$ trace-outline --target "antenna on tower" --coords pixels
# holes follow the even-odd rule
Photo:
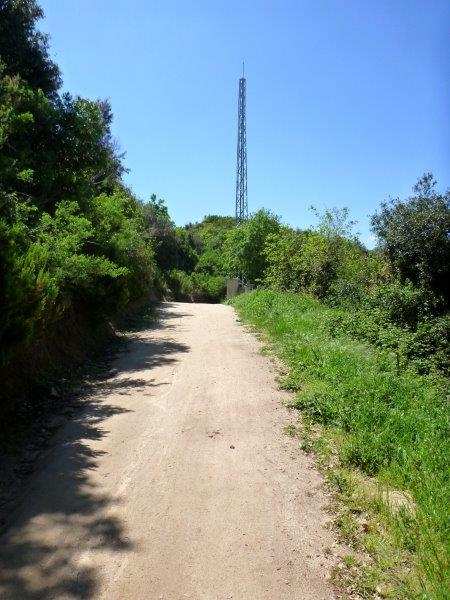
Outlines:
[[[242,76],[239,80],[238,103],[238,125],[237,148],[236,183],[235,216],[237,224],[248,218],[247,176],[247,156],[246,133],[246,89],[245,66],[243,60],[242,67]]]

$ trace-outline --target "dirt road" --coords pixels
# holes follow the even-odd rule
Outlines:
[[[319,477],[310,460],[282,430],[291,417],[281,403],[285,396],[275,386],[275,371],[269,360],[259,353],[260,343],[238,323],[233,308],[221,305],[166,303],[161,308],[161,322],[154,328],[133,334],[133,340],[115,362],[116,371],[87,402],[86,410],[62,429],[19,504],[11,527],[0,543],[1,568],[0,597],[10,600],[46,599],[163,600],[318,600],[335,598],[328,578],[338,550],[327,522]]]

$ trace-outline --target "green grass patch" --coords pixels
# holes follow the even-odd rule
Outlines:
[[[339,515],[341,528],[352,541],[362,531],[368,553],[379,558],[365,570],[365,598],[377,592],[377,585],[386,590],[385,597],[443,600],[448,597],[449,482],[448,381],[439,375],[425,376],[404,364],[400,371],[396,354],[353,338],[344,331],[329,331],[338,309],[326,307],[312,297],[266,290],[257,291],[236,297],[233,302],[242,319],[268,335],[276,353],[290,369],[283,381],[283,386],[296,391],[295,404],[305,416],[306,429],[303,444],[304,449],[327,456],[328,464],[333,451],[323,437],[311,434],[316,423],[332,434],[337,458],[329,476],[334,477],[333,486],[349,507],[347,512]],[[365,474],[381,488],[395,490],[412,500],[398,509],[386,511],[369,493],[363,501],[355,496],[351,470]],[[362,510],[376,516],[375,522],[361,528],[356,517]],[[390,571],[392,575],[390,585],[386,582]],[[406,555],[412,563],[405,566]]]

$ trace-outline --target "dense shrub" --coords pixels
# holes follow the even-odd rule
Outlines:
[[[370,254],[353,241],[338,237],[332,237],[316,231],[296,231],[284,226],[276,233],[268,236],[264,250],[267,263],[264,280],[266,284],[275,289],[294,291],[306,291],[320,298],[327,298],[335,302],[351,302],[356,303],[361,300],[369,288],[382,278],[384,266],[375,254]]]
[[[235,226],[234,218],[209,215],[198,223],[190,223],[183,228],[176,227],[170,217],[165,203],[154,196],[143,207],[147,229],[155,245],[155,259],[166,285],[166,295],[178,300],[217,302],[225,297],[225,278],[226,270],[224,265],[223,244],[228,232]]]
[[[436,182],[431,173],[426,173],[413,188],[413,195],[405,200],[395,199],[387,203],[383,203],[379,212],[373,216],[372,223],[374,231],[380,239],[382,246],[393,265],[397,268],[402,278],[409,280],[420,287],[427,287],[439,295],[443,295],[448,307],[450,300],[450,190],[445,194],[439,194],[436,190]]]
[[[206,273],[193,272],[189,274],[178,270],[172,270],[168,276],[168,283],[172,296],[177,300],[184,300],[202,302],[219,302],[224,298],[225,292],[225,278],[219,275],[210,275]]]
[[[50,95],[56,92],[61,82],[58,66],[50,60],[48,53],[48,37],[35,29],[35,21],[43,17],[43,11],[34,0],[3,0],[0,4],[0,55],[5,66],[6,73],[10,75],[18,75],[29,82],[34,88],[43,90],[46,95]]]
[[[265,210],[260,210],[247,221],[229,230],[225,238],[223,248],[225,270],[228,275],[240,277],[254,284],[261,281],[267,268],[267,259],[264,250],[268,237],[278,231],[280,226],[278,217]]]
[[[234,218],[215,215],[208,215],[200,223],[188,224],[186,229],[196,242],[199,254],[199,258],[195,269],[197,272],[204,273],[211,275],[218,275],[225,276],[227,273],[226,263],[223,250],[224,243],[229,231],[233,229],[236,224]]]
[[[436,371],[441,372],[447,376],[450,376],[450,315],[434,318],[428,318],[419,323],[417,327],[406,342],[404,348],[405,355],[408,360],[412,361],[414,366],[419,373],[428,373],[432,371]]]
[[[147,229],[142,206],[120,182],[124,169],[110,130],[112,115],[108,103],[59,94],[60,79],[58,69],[48,57],[47,39],[34,28],[42,12],[33,0],[21,2],[6,0],[0,4],[0,365],[5,400],[0,405],[2,411],[11,404],[15,390],[12,379],[23,380],[14,367],[32,351],[39,372],[39,355],[49,355],[56,344],[55,331],[62,335],[62,325],[77,321],[77,327],[89,337],[130,302],[147,295],[158,279],[152,238]]]
[[[182,270],[188,272],[192,271],[195,267],[198,261],[198,250],[194,238],[186,229],[175,226],[169,215],[167,207],[163,200],[157,200],[154,194],[150,201],[143,205],[143,209],[147,228],[149,233],[154,241],[155,249],[155,259],[161,271],[168,272],[173,269]]]
[[[40,213],[29,204],[16,206],[16,219],[10,224],[0,219],[0,225],[6,244],[3,253],[4,263],[7,267],[3,282],[0,327],[2,343],[2,361],[5,362],[10,352],[19,344],[31,341],[37,330],[45,328],[47,323],[59,318],[82,304],[85,310],[95,311],[96,317],[105,319],[113,315],[130,301],[143,295],[150,287],[155,272],[152,247],[144,233],[144,226],[139,204],[121,189],[112,195],[104,195],[91,199],[90,213],[82,212],[76,201],[62,201],[56,207],[53,216],[45,212]]]
[[[232,229],[236,226],[236,222],[234,218],[229,216],[207,215],[201,222],[195,223],[189,223],[184,228],[197,239],[203,252],[210,251],[221,253],[224,242],[228,231]]]
[[[347,209],[326,210],[320,217],[319,225],[314,230],[295,230],[285,226],[267,237],[264,249],[266,264],[263,283],[275,289],[294,291],[305,291],[335,304],[347,304],[354,305],[360,303],[370,289],[389,278],[390,270],[386,260],[377,252],[368,252],[352,233],[353,222],[349,220]]]

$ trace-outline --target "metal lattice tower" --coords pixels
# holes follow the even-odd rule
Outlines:
[[[247,175],[247,156],[246,133],[246,79],[244,73],[244,63],[243,68],[242,76],[239,80],[238,107],[238,128],[237,151],[236,182],[235,216],[238,223],[248,219]]]

